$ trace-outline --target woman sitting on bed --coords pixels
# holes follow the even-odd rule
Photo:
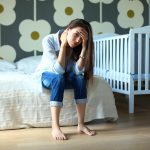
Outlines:
[[[43,46],[43,54],[42,59],[36,71],[41,71],[41,78],[42,86],[47,89],[51,90],[50,102],[52,119],[52,135],[54,139],[59,140],[64,140],[68,137],[61,131],[59,123],[59,119],[61,108],[63,105],[63,99],[64,89],[70,88],[74,89],[74,96],[76,104],[77,111],[78,117],[78,125],[77,130],[91,136],[95,135],[95,132],[91,130],[86,126],[84,125],[84,121],[85,111],[87,100],[87,81],[93,77],[93,43],[92,30],[90,24],[86,21],[82,19],[76,19],[72,20],[65,30],[61,30],[54,34],[47,35],[43,40],[42,44]]]

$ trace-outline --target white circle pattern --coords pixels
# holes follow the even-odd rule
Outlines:
[[[7,26],[13,23],[14,23],[14,22],[16,18],[16,14],[14,10],[14,8],[16,4],[16,0],[0,0],[0,24]]]
[[[43,52],[42,51],[42,44],[41,46],[42,40],[44,37],[45,36],[50,33],[51,29],[50,25],[47,21],[43,20],[39,20],[35,21],[27,19],[23,21],[22,21],[19,26],[19,30],[21,34],[21,36],[19,40],[19,44],[22,49],[27,52],[34,51],[34,50],[39,51]]]
[[[134,1],[126,0],[127,1],[123,0],[120,0],[118,4],[118,8],[119,14],[117,20],[119,25],[123,28],[133,28],[142,26],[144,22],[144,18],[143,18],[142,14],[144,10],[143,4],[138,0]]]
[[[68,1],[64,0],[54,0],[54,7],[56,10],[54,14],[54,20],[57,25],[62,26],[67,26],[70,21],[76,18],[81,18],[83,19],[84,17],[82,11],[84,7],[84,5],[83,0],[78,0],[78,4],[77,6],[77,1],[75,0],[66,0]]]

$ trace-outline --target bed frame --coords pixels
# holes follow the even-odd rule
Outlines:
[[[111,87],[113,92],[116,92],[128,95],[129,97],[129,113],[134,113],[134,95],[150,94],[150,26],[143,26],[145,27],[136,28],[129,30],[129,34],[123,35],[116,35],[102,38],[102,37],[98,38],[98,37],[94,38],[95,54],[95,62],[94,73],[103,77],[108,83]]]

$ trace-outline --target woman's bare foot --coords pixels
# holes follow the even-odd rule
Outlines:
[[[61,128],[52,128],[52,135],[55,140],[67,140],[67,138],[64,134],[60,129]]]
[[[78,132],[81,133],[82,132],[88,135],[93,136],[97,133],[96,132],[92,130],[91,130],[87,127],[84,125],[78,125]]]

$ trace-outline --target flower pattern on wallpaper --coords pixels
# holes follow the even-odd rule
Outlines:
[[[90,2],[95,3],[101,3],[99,2],[108,4],[114,1],[112,0],[89,0]]]
[[[14,48],[12,46],[8,45],[1,45],[1,25],[6,26],[11,25],[13,22],[14,24],[14,22],[16,18],[16,14],[14,10],[14,8],[16,5],[16,0],[0,0],[0,57],[6,60],[10,61],[14,61],[16,57],[16,52]]]
[[[89,0],[90,2],[95,3],[99,3],[100,7],[100,19],[98,23],[98,21],[94,21],[90,22],[91,25],[93,30],[93,34],[100,34],[104,33],[113,32],[111,33],[115,32],[115,30],[114,26],[111,22],[107,21],[103,22],[102,19],[103,14],[102,13],[102,3],[104,3],[108,4],[113,2],[113,0]]]
[[[50,33],[51,29],[50,25],[47,21],[43,20],[39,20],[35,21],[27,19],[23,21],[22,21],[19,26],[19,30],[21,34],[21,36],[19,40],[19,44],[22,49],[27,52],[30,52],[35,50],[38,51],[42,52],[42,40],[46,35]]]
[[[91,24],[93,30],[93,34],[97,34],[108,33],[114,33],[115,29],[113,25],[111,24],[113,23],[107,22],[100,23],[96,21],[93,21],[89,24]]]
[[[15,60],[16,56],[16,52],[14,48],[8,45],[3,45],[5,46],[1,46],[0,49],[0,57],[1,57],[6,60],[14,62],[13,61]]]
[[[55,23],[59,26],[64,26],[68,25],[68,23],[72,20],[76,18],[82,18],[83,20],[84,16],[82,12],[83,8],[84,8],[84,4],[83,0],[54,0],[54,7],[56,11],[55,11],[54,15],[54,19]]]
[[[144,18],[143,18],[142,14],[144,10],[143,4],[138,0],[130,1],[131,0],[126,1],[124,0],[120,0],[118,4],[118,8],[119,14],[117,20],[118,20],[118,24],[123,28],[133,28],[142,26],[144,22]]]
[[[15,20],[16,18],[16,14],[14,10],[14,8],[16,4],[16,0],[0,0],[0,24],[4,25],[8,25],[12,24]]]

